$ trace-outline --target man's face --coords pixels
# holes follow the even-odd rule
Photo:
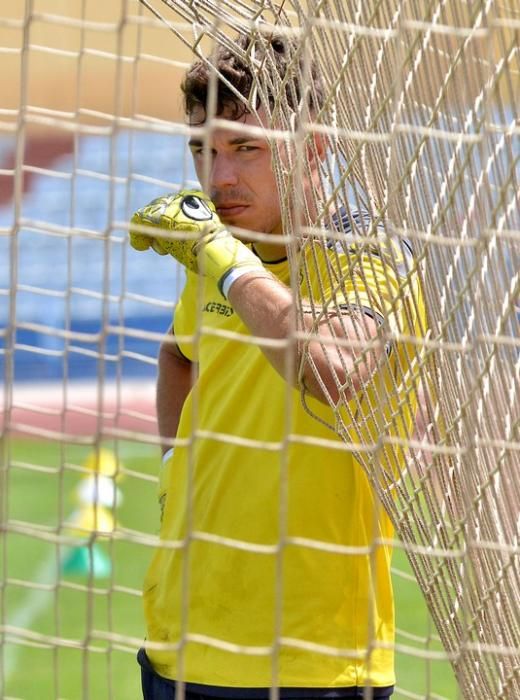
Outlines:
[[[190,139],[190,147],[197,175],[203,188],[215,204],[220,218],[224,223],[253,231],[265,233],[281,233],[281,214],[277,187],[272,165],[271,147],[268,141],[260,135],[253,133],[249,126],[258,127],[266,119],[261,108],[257,116],[248,114],[232,122],[233,126],[240,125],[240,130],[223,128],[212,129],[206,139],[198,137]],[[191,122],[198,125],[200,114],[193,112]],[[226,119],[226,112],[219,117]],[[204,151],[209,148],[209,157]]]

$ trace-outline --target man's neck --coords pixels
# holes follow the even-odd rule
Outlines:
[[[259,242],[255,242],[253,247],[255,252],[264,263],[273,263],[287,258],[287,249],[282,243],[271,243],[264,240]],[[314,222],[317,218],[317,209],[314,199],[308,205],[305,219]],[[281,225],[279,230],[276,229],[273,233],[282,234]],[[304,218],[302,214],[301,223],[303,223]]]
[[[287,251],[284,245],[278,244],[273,244],[263,241],[261,242],[254,242],[253,247],[254,251],[263,263],[273,263],[287,258]]]

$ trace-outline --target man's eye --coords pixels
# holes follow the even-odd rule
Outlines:
[[[237,150],[243,152],[248,152],[252,151],[257,150],[257,147],[256,146],[248,145],[240,145]]]

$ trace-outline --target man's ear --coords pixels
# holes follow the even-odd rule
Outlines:
[[[318,133],[312,133],[310,136],[306,146],[306,153],[308,162],[312,166],[316,166],[325,159],[326,154],[328,147],[328,138],[326,135]]]

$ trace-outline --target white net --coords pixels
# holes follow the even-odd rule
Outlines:
[[[406,299],[414,265],[421,270],[429,318],[427,339],[409,355],[411,378],[397,377],[394,392],[423,385],[425,400],[421,410],[431,436],[430,456],[412,446],[413,435],[403,436],[411,447],[408,473],[394,474],[385,441],[396,455],[403,445],[397,424],[404,407],[393,405],[394,425],[382,424],[380,435],[368,436],[359,413],[347,415],[341,397],[329,397],[336,412],[336,428],[350,444],[362,445],[357,458],[364,464],[404,542],[446,649],[450,654],[464,693],[513,698],[518,692],[519,632],[514,593],[520,572],[517,557],[519,511],[515,503],[514,464],[518,431],[518,268],[518,122],[513,112],[513,92],[518,80],[518,35],[509,22],[517,20],[511,3],[432,3],[419,9],[411,3],[284,3],[278,8],[262,2],[229,5],[200,2],[193,8],[170,0],[165,5],[194,23],[198,34],[206,33],[231,47],[229,28],[245,31],[256,25],[261,61],[251,51],[249,61],[258,61],[257,97],[274,92],[277,97],[271,111],[272,125],[302,144],[317,126],[306,120],[305,107],[291,108],[291,80],[278,75],[268,51],[261,52],[273,25],[299,37],[300,47],[292,69],[304,81],[310,74],[310,60],[317,60],[326,98],[316,120],[319,131],[329,136],[330,156],[324,168],[324,189],[333,182],[333,190],[317,222],[330,229],[331,213],[358,202],[374,221],[383,220],[389,234],[388,254],[395,266],[403,265],[401,298]],[[286,204],[286,229],[298,237],[298,223],[290,218],[292,198],[302,189],[301,159],[279,156],[276,165],[282,199]],[[316,236],[303,228],[293,263],[308,271],[316,262]],[[370,226],[349,216],[352,230],[370,240]],[[322,312],[319,289],[310,303],[317,327]],[[386,328],[386,340],[402,339],[403,329]],[[405,264],[407,243],[411,241],[417,262]],[[389,403],[389,396],[378,396],[380,402]]]
[[[305,109],[295,110],[288,98],[291,89],[265,58],[240,54],[259,68],[255,95],[273,92],[280,97],[271,106],[276,175],[291,235],[289,249],[294,270],[324,279],[334,271],[320,271],[319,250],[334,213],[343,208],[354,238],[338,236],[338,247],[370,245],[383,224],[388,262],[401,271],[400,299],[406,304],[413,271],[421,277],[427,316],[420,338],[406,338],[403,328],[382,325],[380,342],[410,341],[409,366],[353,415],[342,397],[343,385],[331,399],[336,419],[334,427],[365,468],[394,523],[464,697],[515,698],[520,696],[519,537],[520,522],[519,439],[520,133],[516,99],[520,82],[520,13],[515,2],[441,2],[309,0],[304,2],[155,0],[121,5],[117,20],[91,20],[86,2],[75,20],[26,2],[2,26],[18,38],[3,53],[19,61],[21,103],[1,112],[6,133],[20,128],[13,163],[0,173],[14,179],[13,221],[3,227],[13,271],[5,287],[10,302],[5,335],[4,484],[11,484],[12,473],[45,469],[24,458],[13,458],[9,438],[20,430],[16,389],[16,332],[42,330],[19,315],[24,295],[63,295],[69,307],[66,328],[47,327],[44,336],[64,339],[59,351],[70,360],[76,352],[96,357],[96,396],[92,406],[78,410],[94,420],[86,445],[135,437],[124,418],[142,419],[136,430],[147,433],[145,416],[122,401],[125,359],[153,364],[146,352],[130,346],[129,337],[149,337],[149,333],[125,328],[124,317],[130,303],[166,310],[175,294],[145,296],[142,285],[122,282],[114,291],[107,260],[127,271],[121,248],[129,212],[158,193],[191,182],[186,166],[173,183],[169,174],[142,172],[130,162],[120,175],[116,142],[120,127],[130,128],[134,145],[141,130],[185,137],[182,118],[170,103],[155,119],[139,101],[145,86],[178,84],[178,71],[194,58],[210,55],[216,40],[239,54],[234,35],[256,31],[258,53],[265,50],[266,37],[274,28],[283,38],[298,37],[300,47],[293,74],[304,83],[315,60],[325,93],[318,115],[311,120]],[[24,161],[24,142],[33,124],[73,134],[76,141],[68,221],[51,225],[23,212],[23,174],[50,170]],[[10,573],[7,534],[4,543],[2,634],[19,645],[76,646],[88,659],[89,639],[110,641],[111,648],[129,648],[140,633],[137,623],[130,632],[114,622],[105,627],[88,626],[85,639],[73,641],[65,634],[28,632],[22,616],[14,626],[7,612],[9,588],[45,589],[51,595],[45,602],[59,610],[60,585],[48,573],[31,584]],[[76,63],[72,103],[49,107],[31,99],[37,58],[47,50],[33,37],[40,27],[67,28],[81,33],[74,51],[51,44],[54,55]],[[18,261],[27,231],[68,241],[68,281],[63,292],[17,279]],[[317,134],[328,140],[328,154],[322,169],[322,199],[317,227],[290,221],[291,202],[301,193],[303,178],[301,153]],[[62,531],[66,489],[61,485],[58,526],[50,530],[11,515],[8,488],[4,489],[4,532],[70,545]],[[107,219],[100,225],[81,223],[77,204],[81,176],[108,185]],[[96,298],[105,323],[86,348],[70,326],[75,301]],[[105,267],[97,285],[78,286],[74,279],[74,259],[85,252],[74,247],[76,240],[92,241]],[[81,134],[109,138],[111,159],[105,171],[84,163],[77,139]],[[66,417],[72,409],[66,368],[62,373],[65,400],[54,410],[59,419],[48,434],[25,419],[24,433],[45,435],[67,445]],[[106,368],[112,357],[106,350],[111,334],[119,340],[113,362],[118,368],[112,429],[106,430]],[[99,66],[111,71],[113,93],[101,108],[87,93]],[[131,533],[118,529],[121,541],[153,544],[153,525],[130,522]],[[299,299],[300,325],[309,313],[316,326],[323,320],[318,288],[306,300]],[[110,594],[137,597],[139,580],[132,587],[117,579],[111,583]],[[403,429],[416,392],[422,392],[413,433]],[[406,450],[407,471],[395,472],[396,454]],[[112,37],[110,46],[89,42],[89,32]],[[60,462],[77,471],[83,452]],[[381,431],[372,435],[361,419],[368,415]],[[403,698],[430,695],[426,691],[401,690]],[[50,176],[66,178],[55,165]],[[304,390],[301,401],[312,411]],[[130,469],[130,479],[144,480]],[[12,672],[10,656],[3,667]],[[368,219],[353,214],[365,210]]]

